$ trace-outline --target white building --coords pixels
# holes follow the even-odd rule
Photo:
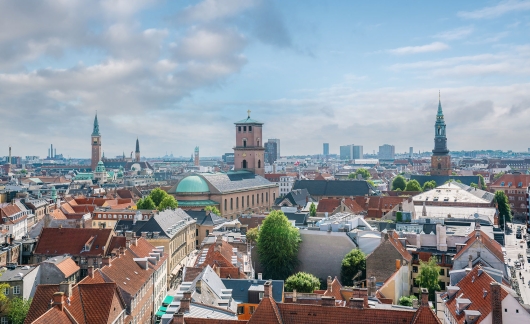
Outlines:
[[[279,195],[282,196],[283,196],[289,193],[292,189],[295,181],[295,177],[289,176],[282,176],[280,177],[279,188]]]

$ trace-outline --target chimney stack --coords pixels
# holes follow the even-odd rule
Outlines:
[[[428,302],[429,294],[429,293],[427,289],[425,288],[421,288],[421,306],[429,306],[429,300]]]
[[[322,296],[321,301],[321,306],[325,306],[330,307],[335,306],[335,297],[333,296]]]
[[[364,307],[364,298],[350,298],[348,303],[348,307],[352,309],[363,309]]]
[[[72,283],[70,282],[61,282],[59,285],[59,291],[63,293],[66,297],[70,297],[72,294]]]
[[[90,278],[94,278],[94,266],[89,266],[87,267],[88,275]]]
[[[502,313],[501,287],[498,282],[493,282],[490,284],[491,290],[491,300],[492,318],[492,322],[498,324],[503,324]]]
[[[60,311],[63,311],[64,307],[65,298],[63,292],[56,292],[55,294],[54,292],[52,299],[53,301],[52,306],[57,306]]]
[[[332,283],[333,281],[331,276],[328,276],[327,279],[327,290],[331,292],[332,292]]]
[[[111,266],[111,258],[109,257],[106,257],[102,258],[102,266]]]
[[[177,313],[174,313],[173,316],[172,324],[184,324],[184,314],[181,312]]]
[[[265,282],[264,287],[264,294],[263,298],[267,298],[272,297],[272,281],[268,280],[270,281]]]
[[[180,305],[179,312],[182,313],[189,312],[190,308],[191,296],[191,291],[187,291],[183,293],[183,297],[180,301]]]

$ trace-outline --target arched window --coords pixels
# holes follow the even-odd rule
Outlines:
[[[238,197],[236,197],[236,209],[239,209]]]
[[[244,160],[242,162],[242,168],[245,169],[247,168],[247,162],[248,161]]]
[[[255,203],[254,199],[254,195],[252,195],[252,205],[253,207]]]
[[[268,204],[268,192],[266,192],[266,201]]]
[[[438,169],[441,169],[441,163],[438,163]]]
[[[244,201],[244,196],[242,196],[242,208],[246,207],[245,206]]]
[[[243,147],[246,147],[247,145],[247,140],[245,137],[243,140]]]
[[[273,201],[275,201],[275,193],[273,193]]]
[[[256,194],[256,204],[259,205],[259,194]]]
[[[258,168],[261,168],[261,160],[258,160]]]
[[[230,203],[230,209],[233,210],[233,198],[231,198]]]
[[[261,193],[261,200],[263,205],[264,200],[263,197],[264,199],[263,193]]]
[[[225,199],[224,202],[224,209],[226,212],[227,208],[227,199]]]

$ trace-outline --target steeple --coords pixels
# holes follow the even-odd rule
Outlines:
[[[139,143],[138,137],[137,136],[136,144],[136,148],[135,152],[138,153],[140,152]]]
[[[433,154],[439,156],[444,155],[448,155],[449,151],[447,148],[446,127],[445,120],[444,122],[444,117],[441,104],[440,93],[439,94],[439,102],[435,125],[435,136],[434,140],[435,144],[433,151],[432,150]]]
[[[441,104],[441,100],[440,91],[439,93],[439,103],[438,107],[437,118],[440,117],[443,119],[443,113]]]
[[[94,121],[93,131],[92,136],[100,136],[99,129],[99,125],[97,117],[97,113],[96,113]]]

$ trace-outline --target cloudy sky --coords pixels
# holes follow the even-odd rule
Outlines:
[[[282,155],[321,153],[323,142],[329,142],[331,153],[338,153],[338,145],[359,144],[370,153],[384,143],[394,144],[399,152],[407,151],[410,145],[417,152],[432,149],[435,118],[439,89],[448,127],[448,145],[451,150],[495,149],[526,151],[530,143],[530,1],[425,1],[201,0],[194,1],[120,0],[83,1],[69,0],[0,1],[0,102],[1,156],[12,144],[14,156],[37,155],[45,157],[50,143],[67,157],[89,157],[93,118],[97,110],[105,155],[113,156],[134,150],[136,136],[140,139],[142,156],[160,156],[166,153],[189,156],[197,144],[203,156],[222,155],[234,146],[234,121],[245,118],[249,108],[253,118],[264,122],[264,138],[281,138]]]

